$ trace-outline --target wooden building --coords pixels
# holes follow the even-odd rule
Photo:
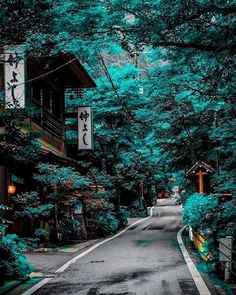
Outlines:
[[[66,157],[65,115],[65,93],[66,89],[82,89],[96,86],[94,82],[80,61],[74,56],[62,53],[56,56],[45,58],[34,58],[28,57],[24,62],[24,107],[32,108],[34,111],[34,116],[29,118],[24,118],[20,123],[21,130],[25,133],[36,133],[40,147],[38,161],[42,161],[75,166],[77,164],[71,159]],[[11,205],[11,195],[20,192],[35,189],[31,176],[37,162],[10,158],[2,152],[0,155],[0,204]],[[4,63],[0,63],[0,92],[4,93],[4,86],[6,83],[6,62],[13,67],[13,78],[8,81],[20,83],[17,79],[17,59],[12,56]],[[8,88],[12,95],[15,86],[14,85]],[[2,115],[8,107],[5,104],[5,108],[1,109]],[[0,127],[0,132],[4,133],[4,128]],[[5,87],[5,101],[7,95]]]

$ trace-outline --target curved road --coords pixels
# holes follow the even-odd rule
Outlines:
[[[199,294],[196,288],[190,273],[179,249],[176,237],[177,232],[181,226],[181,210],[178,206],[167,204],[159,207],[154,207],[152,217],[136,225],[134,225],[122,235],[102,245],[78,260],[57,277],[36,292],[37,295],[71,294],[88,295],[162,295],[177,294],[192,295]]]

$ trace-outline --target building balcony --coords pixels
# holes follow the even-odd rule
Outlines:
[[[36,101],[32,99],[30,101],[31,105],[35,108],[36,112],[36,116],[32,120],[44,130],[45,130],[60,140],[65,140],[65,126],[63,122],[58,118],[47,110],[47,109],[42,106]]]

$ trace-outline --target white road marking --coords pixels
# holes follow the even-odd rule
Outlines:
[[[87,250],[80,254],[76,256],[72,259],[70,260],[54,272],[57,273],[61,273],[65,271],[70,265],[74,263],[79,259],[91,252],[100,246],[112,240],[121,235],[131,228],[131,227],[144,221],[152,217],[153,215],[153,211],[154,207],[152,207],[150,211],[150,216],[137,221],[132,224],[117,234],[107,239],[96,244]],[[34,293],[39,289],[49,282],[49,281],[53,279],[54,278],[46,278],[44,279],[22,294],[23,295],[30,295]]]
[[[185,246],[184,245],[182,238],[182,233],[185,229],[188,226],[184,226],[178,231],[177,235],[177,239],[181,250],[188,267],[190,272],[192,276],[196,286],[198,290],[201,295],[211,295],[211,293],[208,288],[201,276],[199,272],[193,262],[189,255],[189,254]]]

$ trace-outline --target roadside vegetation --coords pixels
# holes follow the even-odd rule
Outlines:
[[[54,0],[38,1],[13,0],[0,2],[1,29],[0,47],[10,44],[24,44],[26,52],[33,56],[48,57],[63,52],[75,54],[95,78],[97,88],[83,92],[82,98],[68,95],[65,110],[74,112],[79,105],[93,105],[95,149],[92,154],[81,153],[78,160],[81,172],[68,167],[38,163],[33,180],[42,187],[42,191],[30,191],[13,197],[15,211],[10,220],[26,221],[38,226],[32,234],[41,243],[47,242],[49,233],[42,228],[47,222],[56,241],[70,239],[80,225],[70,217],[72,212],[81,207],[92,224],[90,237],[112,234],[127,223],[127,216],[142,217],[146,215],[146,207],[152,205],[156,198],[156,190],[160,186],[169,193],[174,185],[186,193],[183,197],[184,209],[184,220],[195,229],[199,229],[212,238],[215,231],[218,236],[235,235],[236,152],[235,95],[235,4],[231,1],[167,1],[131,1],[125,0],[97,1]],[[2,160],[28,161],[37,159],[39,148],[35,134],[26,134],[20,131],[19,123],[26,114],[18,110],[0,112],[1,127],[7,132],[0,135],[0,155]],[[1,219],[0,254],[7,259],[0,262],[0,271],[6,270],[6,278],[23,276],[31,270],[22,255],[23,246],[16,236],[5,235],[8,218],[3,215]],[[201,160],[206,161],[217,170],[211,181],[213,194],[206,196],[194,194],[195,185],[185,178],[185,171],[196,162]],[[71,118],[67,120],[67,140],[76,141],[77,124],[75,119]],[[220,204],[217,196],[224,192],[232,192],[233,200]],[[103,186],[106,190],[98,191],[97,185]],[[92,184],[96,190],[89,189]]]

